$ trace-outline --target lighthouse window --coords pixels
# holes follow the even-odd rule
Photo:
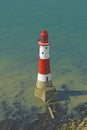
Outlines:
[[[44,54],[44,52],[41,53]]]
[[[44,49],[49,49],[47,47]]]

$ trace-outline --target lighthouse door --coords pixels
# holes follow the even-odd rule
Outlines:
[[[46,77],[46,81],[48,81],[48,77]]]

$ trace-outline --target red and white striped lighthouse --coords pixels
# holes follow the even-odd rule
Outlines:
[[[41,99],[45,102],[46,102],[52,97],[56,90],[55,89],[52,84],[52,80],[50,68],[50,61],[49,50],[50,44],[48,40],[48,34],[46,30],[42,30],[41,35],[40,33],[40,38],[38,42],[39,46],[39,57],[38,72],[37,81],[36,85],[35,96]]]

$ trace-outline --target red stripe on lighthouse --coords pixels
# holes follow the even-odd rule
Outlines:
[[[50,72],[50,60],[48,59],[39,59],[39,63],[38,72],[41,74],[49,74]]]

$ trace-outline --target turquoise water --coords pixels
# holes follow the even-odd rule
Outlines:
[[[42,29],[47,29],[49,36],[49,40],[52,44],[50,49],[51,61],[51,71],[53,79],[53,83],[57,90],[62,90],[61,86],[65,84],[70,90],[76,90],[87,91],[87,1],[85,0],[47,0],[42,1],[40,0],[35,1],[33,0],[14,0],[16,1],[10,0],[0,0],[0,102],[5,101],[11,106],[15,99],[17,100],[26,106],[26,108],[30,108],[31,106],[36,104],[35,98],[34,98],[33,94],[35,87],[37,75],[38,57],[38,47],[37,43],[38,41],[39,35]],[[73,107],[79,103],[87,101],[87,94],[82,94],[84,95],[70,96],[70,100],[69,107]],[[4,113],[1,105],[0,109],[1,113]],[[1,114],[1,118],[4,116]]]

